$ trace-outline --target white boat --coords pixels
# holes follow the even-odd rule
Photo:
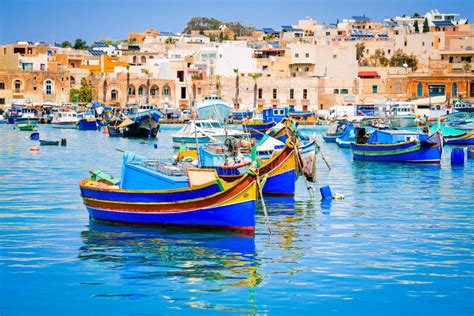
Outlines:
[[[223,101],[221,97],[212,95],[214,96],[208,96],[204,98],[204,100],[196,105],[196,109],[198,114],[199,119],[204,120],[209,120],[207,119],[216,120],[222,124],[228,122],[231,112],[234,108],[228,103]]]
[[[414,105],[411,103],[397,103],[395,104],[391,104],[388,111],[387,116],[388,121],[390,127],[394,127],[396,128],[403,127],[401,128],[410,127],[414,127],[417,125]]]
[[[76,112],[75,111],[67,110],[60,110],[62,111],[55,112],[51,123],[53,128],[75,129],[77,126],[79,120]]]
[[[223,142],[228,138],[248,138],[248,134],[240,130],[224,128],[217,120],[196,120],[188,122],[185,126],[172,136],[173,144],[174,148],[178,148],[182,145],[189,149],[196,149],[196,144],[200,145],[215,142]]]

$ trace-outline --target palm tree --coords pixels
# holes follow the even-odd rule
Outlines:
[[[257,82],[258,78],[262,75],[259,73],[253,73],[252,72],[251,77],[254,81],[254,111],[256,111],[257,105]]]
[[[102,73],[100,74],[104,77],[103,88],[103,103],[106,103],[107,91],[107,77],[106,73]]]
[[[126,83],[127,87],[126,85],[126,104],[125,104],[126,106],[129,102],[129,95],[130,79],[130,74],[129,72],[130,66],[128,63],[126,67],[127,72]]]
[[[236,79],[235,86],[236,90],[235,93],[234,108],[237,109],[239,108],[239,69],[237,68],[233,69],[233,70],[236,75]]]
[[[150,86],[150,73],[149,69],[145,69],[145,75],[147,76],[147,80],[146,89],[147,87],[146,96],[146,104],[150,103],[149,102]]]

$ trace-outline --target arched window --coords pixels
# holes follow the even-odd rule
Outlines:
[[[137,62],[137,56],[133,56],[133,63],[136,64]]]
[[[395,87],[396,91],[397,94],[401,94],[401,83],[399,82],[397,82]]]
[[[135,95],[135,87],[132,85],[130,85],[128,89],[128,94],[131,95]]]
[[[154,57],[153,56],[149,56],[149,59],[154,59]]]
[[[155,85],[153,85],[150,90],[150,93],[152,97],[158,97],[159,93],[159,88]]]
[[[452,97],[457,97],[458,90],[457,87],[457,83],[453,83],[452,86]]]
[[[168,85],[165,85],[163,88],[163,96],[170,96],[170,89]]]
[[[46,95],[50,95],[53,94],[54,88],[54,83],[53,81],[48,79],[44,83],[44,92]]]
[[[139,85],[138,91],[138,95],[142,96],[146,94],[146,87],[142,85],[140,87]]]
[[[418,82],[417,89],[417,96],[419,96],[419,97],[423,95],[423,89],[421,81],[419,84]]]
[[[70,79],[70,85],[73,86],[76,84],[76,80],[75,77],[71,76]]]
[[[111,91],[111,100],[113,101],[117,101],[118,97],[118,91],[114,89],[112,90]]]
[[[22,81],[18,79],[14,81],[14,87],[15,93],[17,93],[21,92],[22,88]]]
[[[144,64],[146,63],[146,58],[147,57],[143,56],[141,58],[141,63]]]

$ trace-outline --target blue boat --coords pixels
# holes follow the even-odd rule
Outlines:
[[[346,126],[346,123],[342,122],[335,122],[331,124],[330,125],[327,132],[327,133],[323,135],[323,139],[327,142],[331,142],[335,143],[337,138],[343,137]]]
[[[79,130],[98,130],[98,125],[97,120],[95,116],[95,112],[92,110],[87,110],[87,111],[83,113],[78,115],[79,123],[78,121],[78,126]]]
[[[430,128],[431,131],[437,131],[439,128],[442,134],[443,134],[444,144],[449,145],[462,145],[460,146],[474,145],[474,132],[472,131],[459,130],[452,125],[448,125],[442,122],[440,127],[438,123],[434,123]]]
[[[341,136],[341,137],[336,138],[336,142],[339,148],[350,148],[351,144],[355,142],[356,137],[355,136],[355,130],[356,128],[354,124],[348,124],[348,125]]]
[[[229,103],[223,101],[221,97],[217,96],[206,96],[204,100],[196,105],[196,109],[198,114],[199,119],[204,120],[210,119],[217,120],[220,124],[224,124],[224,123],[229,121],[230,114],[233,108]]]
[[[439,164],[441,159],[442,147],[442,135],[438,132],[431,135],[417,133],[413,131],[393,130],[375,130],[364,143],[360,142],[363,137],[358,137],[357,142],[350,145],[354,160],[368,161],[391,162],[431,163]]]

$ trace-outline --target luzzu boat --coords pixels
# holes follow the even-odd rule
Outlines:
[[[189,186],[179,189],[147,190],[138,190],[124,189],[121,185],[109,180],[84,179],[80,183],[81,194],[85,205],[91,217],[100,220],[127,223],[179,226],[206,228],[232,229],[253,232],[255,228],[255,213],[257,194],[256,175],[249,172],[232,183],[227,183],[218,178],[214,170],[187,169]],[[101,175],[95,171],[95,175]]]
[[[394,130],[377,130],[370,135],[366,142],[362,143],[359,137],[356,143],[351,144],[354,160],[388,162],[400,162],[423,163],[434,163],[439,164],[441,159],[442,147],[442,135],[437,132],[429,136],[426,134],[421,134],[412,131]]]
[[[38,123],[38,119],[36,118],[29,118],[27,117],[25,118],[22,117],[20,118],[15,119],[15,126],[22,131],[32,131],[36,128]]]
[[[460,130],[448,125],[441,123],[441,127],[437,124],[439,123],[435,123],[431,126],[430,130],[435,132],[439,128],[443,135],[443,140],[446,145],[474,145],[474,132],[470,131]]]
[[[98,123],[93,110],[87,110],[87,111],[77,116],[79,120],[78,124],[79,130],[97,130],[98,128]]]
[[[251,138],[252,137],[258,139],[262,138],[265,133],[276,124],[274,121],[266,122],[262,120],[264,119],[251,119],[244,121],[242,124],[245,132],[249,133]]]
[[[336,142],[336,139],[340,137],[344,134],[344,132],[346,125],[342,123],[338,122],[335,122],[330,125],[326,134],[323,135],[323,137],[324,141],[329,142]]]
[[[343,148],[350,148],[351,144],[355,142],[355,130],[356,128],[354,124],[349,124],[346,128],[344,132],[340,137],[336,138],[336,142],[338,147]]]

